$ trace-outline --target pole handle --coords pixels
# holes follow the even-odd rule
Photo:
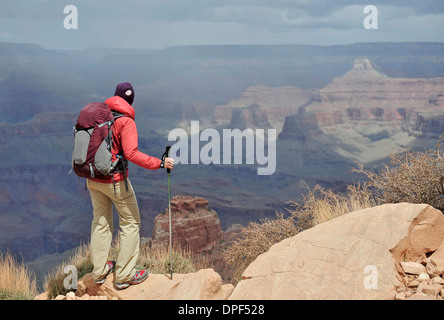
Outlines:
[[[166,149],[166,150],[162,156],[162,160],[164,163],[165,159],[165,158],[169,158],[169,154],[170,152],[171,146],[167,146]],[[167,173],[169,173],[172,171],[169,169],[167,169]]]

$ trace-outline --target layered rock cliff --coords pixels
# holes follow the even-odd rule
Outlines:
[[[444,117],[440,109],[443,103],[444,78],[418,79],[390,78],[374,69],[369,59],[363,57],[355,60],[352,70],[337,78],[313,95],[312,102],[301,108],[298,113],[286,117],[282,132],[279,137],[282,158],[290,154],[289,149],[299,154],[299,167],[292,167],[292,170],[303,167],[304,163],[310,166],[314,157],[317,163],[325,163],[334,161],[371,163],[385,159],[391,152],[400,152],[410,149],[436,146],[436,140],[444,129]]]
[[[235,127],[240,129],[244,127],[255,128],[255,127],[264,128],[268,128],[269,124],[280,131],[284,122],[286,116],[294,114],[298,112],[299,108],[310,102],[312,98],[312,90],[303,90],[297,87],[289,86],[272,88],[262,85],[259,85],[248,88],[239,99],[234,100],[228,104],[217,106],[214,111],[214,122],[218,125]],[[237,127],[239,117],[244,117],[243,122]],[[245,114],[255,114],[251,111],[254,111],[256,115],[260,114],[260,116],[248,116]],[[262,126],[265,122],[266,126]]]

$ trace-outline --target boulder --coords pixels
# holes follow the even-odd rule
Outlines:
[[[401,266],[404,272],[408,274],[419,275],[425,272],[426,271],[425,266],[422,265],[422,264],[415,262],[400,262]]]
[[[259,256],[244,272],[242,277],[229,299],[261,299],[265,300],[282,299],[395,299],[398,288],[405,287],[405,274],[400,262],[419,262],[440,248],[444,234],[444,217],[441,212],[428,205],[400,203],[402,204],[389,204],[350,213],[316,226],[272,246],[269,251]],[[412,298],[423,298],[419,295]],[[430,291],[437,290],[433,287]]]

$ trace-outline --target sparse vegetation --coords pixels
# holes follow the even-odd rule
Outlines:
[[[141,248],[138,265],[142,268],[147,268],[152,274],[170,274],[170,260],[169,249],[167,246],[150,248],[147,246],[141,246]],[[206,268],[210,265],[209,261],[204,256],[195,254],[188,248],[183,248],[179,246],[173,246],[172,259],[172,267],[174,273],[191,273]]]
[[[347,213],[375,206],[379,204],[378,200],[367,185],[348,185],[346,194],[342,194],[336,193],[329,189],[316,185],[312,190],[307,186],[308,193],[302,196],[302,200],[300,203],[295,201],[288,202],[292,207],[289,211],[296,221],[298,226],[299,231],[311,228],[318,224],[328,221]]]
[[[37,294],[35,275],[28,271],[23,264],[18,262],[10,253],[0,253],[0,300],[32,300]]]

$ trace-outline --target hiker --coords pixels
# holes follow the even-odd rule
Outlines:
[[[129,82],[117,84],[115,91],[115,95],[105,101],[110,109],[119,113],[120,117],[115,120],[113,127],[113,137],[112,160],[116,159],[117,155],[122,155],[123,161],[119,161],[119,170],[109,177],[104,179],[92,178],[87,178],[87,185],[91,196],[94,214],[91,229],[91,260],[94,267],[93,276],[96,283],[101,284],[105,282],[107,275],[115,271],[115,284],[118,289],[125,289],[130,285],[142,283],[148,276],[148,271],[144,269],[136,271],[135,267],[139,256],[140,228],[141,221],[136,197],[127,174],[127,160],[143,168],[153,170],[161,168],[173,169],[174,160],[170,158],[160,159],[146,155],[138,150],[138,135],[135,120],[135,111],[132,106],[134,99],[134,89]],[[120,234],[120,248],[117,261],[107,261],[111,246],[113,226],[113,203],[119,216]]]

